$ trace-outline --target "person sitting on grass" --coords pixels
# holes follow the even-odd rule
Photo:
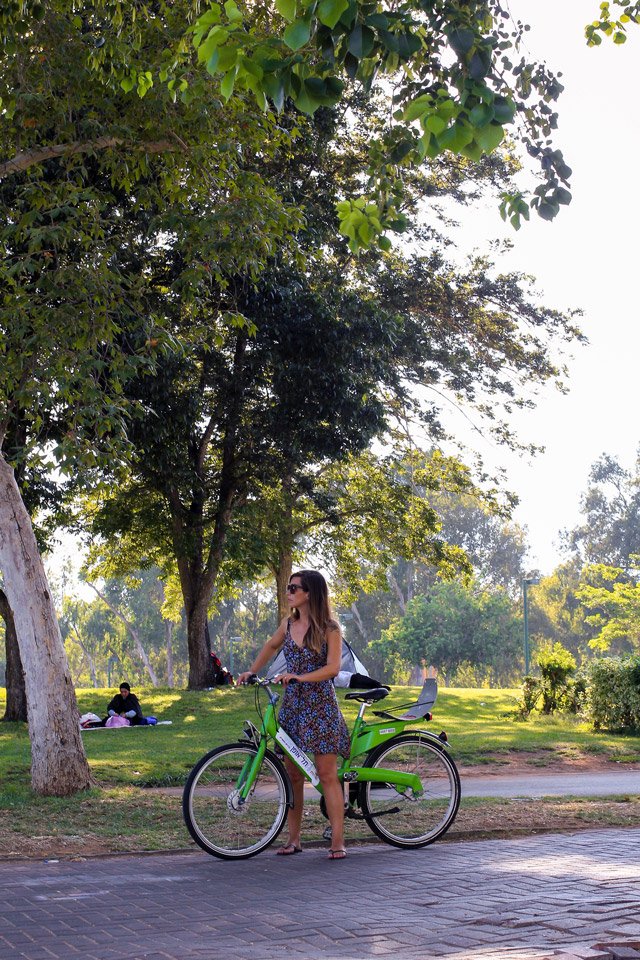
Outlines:
[[[137,697],[131,693],[130,683],[126,682],[121,682],[119,689],[119,693],[115,695],[108,705],[107,710],[107,717],[104,718],[102,725],[105,725],[110,717],[117,716],[123,717],[127,719],[131,725],[143,724],[145,722],[140,704]]]

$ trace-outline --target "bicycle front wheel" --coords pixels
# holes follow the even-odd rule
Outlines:
[[[378,747],[366,758],[365,766],[414,774],[420,778],[423,790],[422,794],[414,795],[411,789],[387,783],[361,782],[360,806],[368,825],[384,842],[403,848],[414,848],[428,845],[442,836],[454,821],[460,803],[460,778],[454,762],[440,745],[418,734],[406,734],[395,738]]]
[[[251,857],[263,850],[276,839],[283,827],[291,799],[291,788],[284,766],[270,751],[266,751],[260,770],[247,798],[243,803],[240,793],[257,752],[254,746],[239,744],[230,744],[213,750],[199,761],[189,775],[183,792],[183,814],[188,829],[195,842],[208,853],[224,859],[241,859]]]

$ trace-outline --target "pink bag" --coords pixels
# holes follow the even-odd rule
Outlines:
[[[127,718],[116,715],[110,716],[105,725],[107,727],[123,727],[131,725]]]

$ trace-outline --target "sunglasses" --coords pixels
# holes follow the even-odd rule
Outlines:
[[[289,594],[295,594],[299,589],[305,592],[309,592],[302,585],[298,584],[289,584],[286,589]]]

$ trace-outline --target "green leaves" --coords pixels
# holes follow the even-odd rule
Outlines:
[[[349,36],[348,45],[348,50],[356,59],[361,60],[369,56],[373,49],[375,40],[375,35],[373,30],[361,24],[357,24]]]
[[[476,35],[470,28],[456,27],[447,33],[447,37],[449,44],[457,55],[463,56],[469,52],[473,47],[476,41]]]
[[[276,8],[283,18],[289,22],[296,20],[297,0],[276,0]]]
[[[75,10],[64,23],[86,55],[92,74],[113,89],[148,100],[160,81],[164,95],[180,106],[208,96],[206,84],[227,103],[245,102],[249,92],[261,110],[284,110],[288,97],[302,113],[313,114],[320,106],[331,106],[341,99],[344,80],[353,79],[366,93],[376,78],[393,78],[395,119],[392,125],[392,149],[370,156],[368,168],[373,181],[397,178],[393,166],[418,164],[448,151],[474,161],[499,147],[518,113],[526,132],[517,135],[541,151],[548,146],[557,121],[551,106],[562,87],[542,65],[522,61],[517,54],[522,30],[504,17],[503,0],[497,0],[490,19],[485,1],[472,16],[468,3],[457,0],[435,5],[416,0],[383,8],[366,0],[275,0],[276,17],[266,32],[257,10],[233,0],[209,3],[185,33],[187,0],[161,5],[153,24],[145,22],[136,5],[127,5],[118,0],[96,0],[99,15],[115,29],[90,41]],[[601,9],[594,35],[605,32],[617,42],[636,15],[638,4],[620,0]],[[1,42],[16,45],[26,29],[18,15],[0,15]],[[554,162],[542,171],[550,190],[567,182],[567,170]],[[149,56],[152,26],[162,38],[165,49]],[[554,204],[561,205],[567,199],[562,195],[535,206],[547,216]],[[2,88],[4,117],[10,120],[14,109]],[[202,70],[193,74],[194,50]],[[53,14],[48,9],[42,24]]]
[[[521,193],[518,192],[513,194],[503,193],[500,208],[500,214],[503,220],[509,219],[512,225],[516,230],[520,229],[522,219],[528,220],[530,215],[529,205]]]
[[[241,23],[243,19],[243,16],[234,0],[226,0],[224,7],[225,12],[230,23]]]
[[[504,130],[501,125],[492,123],[476,130],[474,139],[483,152],[490,153],[501,143],[504,137]]]
[[[349,7],[349,0],[320,0],[317,13],[320,23],[332,29],[336,26],[342,15]]]
[[[383,251],[390,248],[390,243],[387,238],[382,237],[383,226],[378,205],[362,197],[355,200],[342,201],[336,204],[336,209],[340,223],[340,232],[349,239],[349,245],[352,252],[356,253],[362,248],[370,247],[375,240]],[[387,223],[389,219],[390,211],[387,211]]]
[[[296,20],[287,27],[283,36],[284,42],[291,50],[296,51],[300,49],[308,43],[311,35],[311,20],[308,18],[303,20]]]
[[[588,46],[599,46],[603,40],[601,34],[612,39],[614,44],[620,45],[626,42],[626,27],[628,23],[640,23],[640,3],[629,0],[613,0],[613,4],[625,11],[616,20],[612,14],[610,2],[600,2],[600,18],[585,26],[585,36]]]

